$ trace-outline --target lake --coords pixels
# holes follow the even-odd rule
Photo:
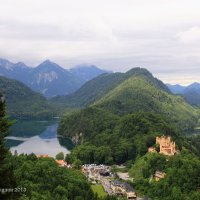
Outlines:
[[[58,122],[54,121],[36,121],[26,120],[20,121],[20,120],[14,123],[14,124],[10,129],[9,134],[6,138],[6,146],[10,148],[10,150],[13,154],[17,151],[18,154],[29,154],[33,153],[37,155],[46,154],[47,154],[52,157],[54,157],[60,152],[64,152],[62,153],[66,154],[70,153],[70,151],[74,146],[70,139],[67,139],[57,135]]]

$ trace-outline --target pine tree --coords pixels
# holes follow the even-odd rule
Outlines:
[[[12,166],[10,162],[9,161],[10,157],[11,157],[9,152],[4,143],[5,137],[7,135],[8,129],[11,124],[6,116],[5,109],[5,104],[3,96],[0,93],[0,191],[0,199],[3,200],[11,199],[15,199],[15,193],[10,191],[11,192],[6,192],[6,189],[11,189],[15,187],[15,184],[14,179]],[[5,190],[4,191],[4,192],[1,191]]]

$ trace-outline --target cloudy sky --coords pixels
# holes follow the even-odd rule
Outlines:
[[[83,63],[91,63],[105,69],[110,69],[114,71],[125,71],[133,67],[145,67],[165,82],[174,83],[188,84],[195,81],[200,81],[200,0],[0,0],[0,57],[8,59],[14,62],[22,61],[31,66],[35,66],[44,60],[49,59],[57,63],[66,68]]]

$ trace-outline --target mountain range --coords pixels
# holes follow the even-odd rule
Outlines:
[[[188,86],[182,86],[178,84],[174,85],[167,84],[167,85],[171,92],[175,94],[179,94],[182,95],[187,102],[194,106],[200,106],[200,83],[194,82],[196,83],[193,83]]]
[[[80,109],[67,114],[61,119],[58,130],[59,134],[72,139],[73,142],[76,143],[75,147],[71,152],[68,159],[73,163],[79,163],[81,164],[90,163],[111,165],[116,164],[122,164],[127,167],[134,178],[136,190],[141,189],[141,193],[151,190],[148,194],[152,199],[187,199],[187,195],[180,198],[178,197],[183,194],[186,182],[188,188],[194,184],[194,191],[197,191],[198,184],[195,178],[198,176],[200,163],[198,162],[199,158],[194,155],[199,155],[199,145],[198,138],[192,134],[197,124],[199,116],[199,108],[196,108],[187,103],[182,96],[173,94],[162,81],[158,80],[148,71],[142,68],[134,68],[125,73],[117,73],[100,75],[86,83],[75,93],[64,97],[57,97],[51,100],[59,103],[82,107]],[[163,135],[169,137],[176,145],[177,152],[174,156],[170,156],[149,152],[149,147],[153,147],[159,151],[159,146],[156,146],[156,138]],[[157,170],[161,171],[166,173],[166,177],[159,181],[152,181],[152,178]],[[174,182],[177,188],[182,188],[173,193],[177,195],[172,198],[171,194],[174,189]],[[168,188],[173,185],[168,193],[162,192],[164,187]],[[191,134],[196,143],[190,141]],[[191,199],[199,199],[194,196]],[[189,200],[192,195],[188,195]],[[187,133],[187,138],[184,134]],[[154,198],[153,193],[156,194]]]
[[[166,85],[164,84],[159,80],[155,78],[154,79],[152,75],[148,70],[141,68],[133,68],[125,73],[121,73],[117,72],[118,73],[103,74],[87,82],[79,89],[75,92],[69,95],[63,96],[58,96],[54,98],[51,99],[52,102],[60,104],[64,104],[65,106],[72,107],[84,107],[89,105],[93,103],[102,97],[107,93],[116,87],[124,81],[133,76],[144,76],[149,78],[149,82],[151,80],[155,85],[155,86],[164,90],[167,92],[171,92],[170,91]]]
[[[0,75],[2,76],[0,80],[0,90],[7,98],[9,110],[9,113],[16,113],[21,109],[24,115],[33,114],[33,109],[28,110],[24,109],[22,105],[16,106],[21,102],[27,105],[24,101],[29,96],[31,97],[27,100],[33,103],[30,104],[32,105],[42,105],[42,109],[38,106],[35,109],[44,113],[51,113],[57,110],[60,114],[65,110],[89,107],[102,108],[116,115],[122,115],[138,111],[145,111],[163,113],[166,115],[174,115],[174,118],[184,118],[187,123],[187,115],[191,117],[195,111],[186,102],[192,105],[200,105],[200,83],[194,83],[187,87],[179,85],[166,85],[161,81],[156,78],[147,70],[143,68],[134,68],[124,73],[110,73],[110,71],[102,70],[93,65],[79,65],[74,68],[67,70],[54,63],[49,60],[45,61],[36,67],[32,68],[27,66],[21,62],[15,64],[5,59],[0,59]],[[49,101],[41,95],[51,99]],[[174,94],[181,94],[179,95],[172,95]],[[35,102],[31,101],[32,98]],[[22,91],[18,93],[17,91]]]
[[[22,82],[28,86],[33,90],[40,93],[49,98],[58,95],[64,95],[72,93],[78,89],[86,82],[103,73],[108,73],[108,71],[100,69],[93,65],[87,65],[85,64],[76,66],[76,67],[68,70],[63,68],[57,64],[48,60],[45,61],[38,65],[37,67],[33,68],[30,67],[21,62],[13,63],[5,59],[0,59],[0,76],[4,76],[8,78],[15,79]]]
[[[78,112],[75,112],[68,115],[62,120],[60,127],[60,132],[66,135],[69,133],[84,133],[83,129],[85,124],[92,120],[95,125],[96,121],[93,120],[99,119],[101,122],[105,117],[105,121],[110,116],[112,116],[110,120],[119,117],[127,115],[131,113],[143,112],[160,114],[168,118],[184,130],[188,130],[194,126],[197,120],[197,110],[190,105],[180,96],[172,94],[171,92],[164,83],[156,78],[147,70],[143,68],[134,68],[124,73],[120,73],[104,74],[97,77],[84,84],[78,91],[73,94],[62,97],[56,97],[52,99],[53,102],[59,104],[59,103],[65,107],[67,106],[82,107],[83,109]],[[77,129],[80,124],[80,130]],[[67,131],[69,127],[71,131]],[[81,122],[83,119],[84,123]]]

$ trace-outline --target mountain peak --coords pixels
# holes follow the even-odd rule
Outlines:
[[[198,87],[199,88],[200,87],[200,83],[196,82],[193,83],[187,87]]]
[[[53,62],[51,60],[47,59],[41,63],[48,64],[52,64]]]
[[[28,66],[22,62],[18,62],[12,66],[14,67],[12,68],[20,68],[24,69],[28,68]]]
[[[44,61],[40,64],[39,63],[39,67],[41,65],[57,65],[57,64],[48,59]]]
[[[101,69],[95,65],[93,64],[81,64],[77,65],[69,70],[74,71],[80,70],[79,71],[83,70],[87,70],[100,71],[106,73],[112,73],[112,71]]]
[[[8,70],[12,70],[13,63],[12,63],[6,59],[4,59],[0,58],[0,66],[2,66],[6,69]]]
[[[101,74],[107,73],[111,73],[111,72],[101,69],[94,65],[86,64],[80,64],[82,65],[78,65],[73,68],[70,69],[70,72],[76,75],[80,79],[90,80],[96,77]]]
[[[186,87],[179,84],[171,85],[173,84],[166,84],[166,85],[172,93],[177,94],[182,94],[184,91]]]
[[[140,75],[151,76],[152,78],[152,75],[148,70],[144,68],[136,67],[137,68],[133,68],[127,71],[126,74],[131,75]]]
[[[6,59],[4,59],[0,58],[0,63],[10,62]]]
[[[151,82],[151,84],[152,84],[158,88],[163,90],[168,93],[171,93],[167,86],[161,81],[152,75],[152,73],[150,73],[147,69],[138,67],[134,68],[133,68],[126,72],[125,74],[129,76],[127,77],[138,76],[143,77],[149,81],[147,82]]]
[[[46,60],[37,66],[36,69],[52,70],[60,70],[65,71],[62,67],[57,64],[53,62],[48,59]]]

